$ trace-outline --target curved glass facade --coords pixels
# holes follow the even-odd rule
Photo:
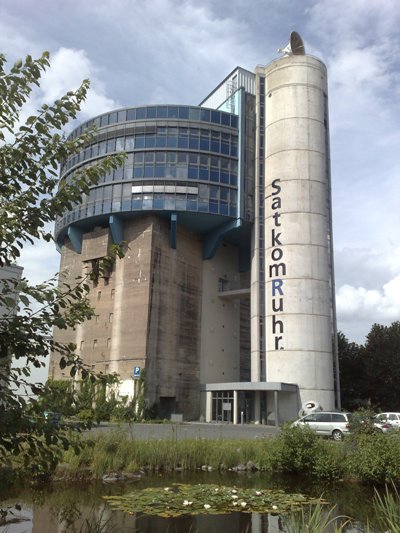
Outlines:
[[[181,106],[149,106],[136,108],[129,108],[105,114],[87,122],[72,132],[71,137],[79,136],[87,127],[94,125],[98,127],[91,144],[87,146],[78,154],[69,158],[62,166],[61,179],[68,182],[81,167],[90,164],[107,155],[123,151],[128,154],[123,166],[101,178],[97,186],[92,187],[89,194],[83,196],[81,204],[56,221],[56,238],[65,232],[69,225],[92,217],[121,213],[125,215],[139,211],[173,211],[198,212],[211,215],[219,215],[215,225],[221,224],[221,217],[238,218],[238,115],[199,107]]]

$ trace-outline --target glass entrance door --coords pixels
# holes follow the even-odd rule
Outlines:
[[[212,407],[212,421],[219,422],[233,423],[233,391],[225,391],[223,392],[213,392]]]

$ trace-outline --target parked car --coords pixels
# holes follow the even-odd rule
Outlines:
[[[317,435],[321,435],[331,437],[336,441],[341,441],[344,435],[349,433],[349,426],[351,419],[351,413],[345,412],[333,412],[321,411],[309,414],[293,422],[292,426],[306,426],[313,430]]]
[[[374,427],[377,432],[387,433],[388,431],[392,431],[395,429],[393,425],[391,423],[384,419],[380,419],[376,416],[372,418],[373,425]]]
[[[400,430],[400,413],[394,412],[383,412],[385,413],[380,413],[374,417],[377,423],[388,423],[395,429]]]

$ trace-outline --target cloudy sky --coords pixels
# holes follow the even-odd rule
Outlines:
[[[81,120],[119,106],[161,103],[198,104],[237,64],[252,71],[257,64],[266,64],[278,57],[277,48],[285,46],[291,31],[296,30],[302,35],[307,52],[321,58],[328,67],[329,85],[335,257],[338,327],[352,341],[363,342],[373,323],[387,324],[400,319],[400,75],[400,43],[398,30],[400,26],[400,4],[397,0],[220,0],[3,0],[0,4],[0,51],[12,61],[29,53],[37,57],[44,49],[51,52],[52,68],[45,77],[32,105],[53,100],[78,85],[83,78],[90,78],[92,86],[88,100],[81,113]],[[59,256],[52,245],[26,248],[21,262],[28,277],[39,282],[53,275],[58,269]]]

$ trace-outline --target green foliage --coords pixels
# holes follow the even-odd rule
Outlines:
[[[323,533],[330,531],[333,533],[339,533],[347,530],[346,526],[350,523],[349,517],[335,515],[336,507],[329,508],[322,502],[317,502],[316,504],[304,506],[299,510],[292,509],[290,515],[284,517],[284,521],[287,533]]]
[[[390,490],[388,486],[385,487],[385,493],[382,497],[376,489],[373,501],[373,505],[375,509],[376,522],[378,527],[383,531],[389,531],[392,533],[400,533],[400,495],[394,483],[392,483]]]
[[[169,487],[146,488],[121,496],[105,496],[111,508],[130,513],[141,513],[165,517],[177,517],[187,515],[219,514],[230,513],[239,511],[245,513],[257,512],[278,514],[286,512],[291,509],[298,509],[307,504],[311,499],[301,494],[289,494],[279,490],[237,488],[221,485],[206,484],[190,485],[174,483]]]
[[[310,472],[314,463],[314,459],[315,453],[318,447],[319,437],[308,427],[303,428],[298,426],[292,427],[286,424],[274,441],[271,457],[271,467],[280,472],[287,472],[299,474]]]
[[[400,479],[400,434],[396,432],[385,434],[359,434],[353,435],[346,439],[344,443],[346,454],[346,469],[348,477],[353,477],[367,483],[376,484],[384,484],[385,482],[396,481]]]
[[[374,324],[369,333],[364,346],[349,342],[342,333],[338,332],[338,346],[340,373],[342,405],[351,410],[362,407],[370,407],[376,410],[400,411],[400,397],[398,393],[398,385],[400,381],[400,322],[396,321],[389,326]]]
[[[58,175],[59,163],[80,152],[91,139],[92,133],[86,130],[80,137],[66,140],[61,129],[71,120],[76,118],[90,85],[86,79],[77,90],[69,92],[51,105],[42,105],[38,112],[21,122],[22,108],[29,98],[34,87],[39,86],[41,74],[49,67],[49,55],[46,51],[38,60],[28,56],[22,61],[18,61],[7,72],[5,56],[0,55],[0,266],[11,265],[19,258],[21,249],[28,243],[34,243],[35,239],[52,241],[52,224],[56,218],[72,207],[107,172],[116,168],[122,164],[125,154],[104,158],[98,163],[82,166],[71,181],[59,184]],[[30,382],[30,369],[43,367],[49,352],[59,354],[60,368],[68,370],[71,376],[94,382],[98,379],[105,380],[105,376],[96,376],[83,363],[75,352],[76,346],[72,344],[65,345],[52,340],[51,334],[54,327],[63,329],[75,326],[93,315],[87,296],[89,288],[88,279],[84,277],[78,279],[71,285],[61,278],[55,277],[38,285],[32,285],[25,279],[18,281],[11,279],[2,280],[0,287],[0,305],[5,311],[0,316],[0,431],[0,462],[10,464],[12,456],[19,456],[27,467],[36,461],[41,466],[38,472],[57,461],[57,450],[68,446],[68,434],[61,428],[51,428],[42,423],[44,403],[52,396],[55,402],[55,390]],[[114,261],[124,252],[121,248],[115,248],[100,269],[109,267],[109,262]],[[24,396],[15,394],[20,386],[30,399],[28,403]],[[11,368],[11,359],[20,360],[17,368]],[[20,298],[16,305],[16,294]]]
[[[51,411],[56,412],[65,417],[71,416],[75,414],[75,402],[74,393],[72,385],[72,381],[62,380],[53,380],[49,379],[43,392],[39,398],[39,403],[43,411]]]

